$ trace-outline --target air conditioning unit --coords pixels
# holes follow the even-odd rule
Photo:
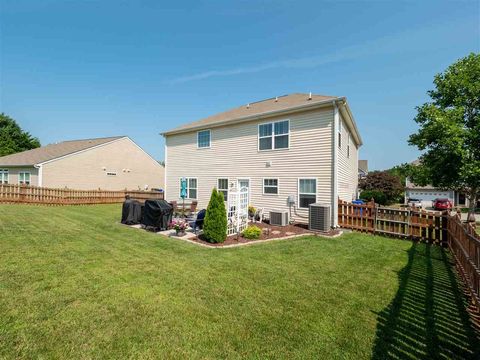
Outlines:
[[[281,226],[285,226],[289,224],[289,215],[288,211],[278,211],[272,210],[274,211],[270,211],[269,216],[271,226],[272,225]]]
[[[330,231],[331,227],[331,211],[330,206],[331,205],[327,204],[314,203],[309,205],[309,230],[324,232]]]

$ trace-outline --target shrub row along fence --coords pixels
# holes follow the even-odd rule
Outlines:
[[[353,204],[339,200],[338,211],[338,222],[341,227],[357,231],[366,232],[440,244],[449,247],[455,259],[456,266],[467,288],[477,315],[480,311],[480,237],[472,226],[461,222],[460,214],[451,215],[447,212],[431,212],[414,209],[396,209],[377,206],[373,201],[362,205]]]
[[[66,188],[62,189],[41,187],[9,184],[0,184],[0,202],[7,203],[23,203],[34,204],[57,205],[77,205],[119,203],[124,201],[127,194],[133,199],[143,202],[147,199],[164,199],[163,193],[151,191],[137,191],[121,190],[117,191],[101,190],[76,190]]]

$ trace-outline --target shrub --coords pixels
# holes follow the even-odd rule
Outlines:
[[[250,225],[252,226],[248,226],[243,232],[242,235],[244,238],[251,239],[258,239],[262,233],[262,230],[258,227],[254,225]]]
[[[218,192],[215,187],[212,191],[211,197],[206,211],[203,228],[203,235],[206,241],[213,243],[222,243],[225,241],[227,234],[227,216],[224,201],[224,197],[222,192]]]
[[[381,205],[386,205],[387,203],[387,198],[384,193],[378,190],[363,190],[360,195],[360,199],[361,199],[367,202],[371,201],[372,197],[375,201],[375,202]]]

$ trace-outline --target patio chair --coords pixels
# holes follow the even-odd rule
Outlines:
[[[206,210],[204,209],[203,209],[199,211],[194,221],[193,221],[189,223],[190,226],[193,230],[196,235],[197,233],[197,229],[201,230],[203,227],[204,219],[206,214]]]
[[[195,215],[198,203],[198,201],[192,201],[190,205],[190,207],[185,209],[185,216],[187,217],[191,217],[189,216]]]

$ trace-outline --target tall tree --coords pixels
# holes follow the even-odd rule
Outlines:
[[[38,139],[34,137],[27,132],[23,131],[20,127],[16,122],[16,121],[3,113],[0,113],[0,156],[3,156],[35,148],[40,147],[40,143]]]
[[[431,184],[436,187],[460,191],[466,193],[470,203],[469,220],[474,219],[474,209],[480,194],[480,54],[472,53],[466,57],[459,60],[447,68],[445,72],[435,76],[434,81],[435,89],[428,92],[432,100],[418,107],[415,119],[420,128],[417,133],[410,135],[409,143],[425,153],[420,157],[420,165],[414,167],[412,174],[412,181],[419,185]]]

